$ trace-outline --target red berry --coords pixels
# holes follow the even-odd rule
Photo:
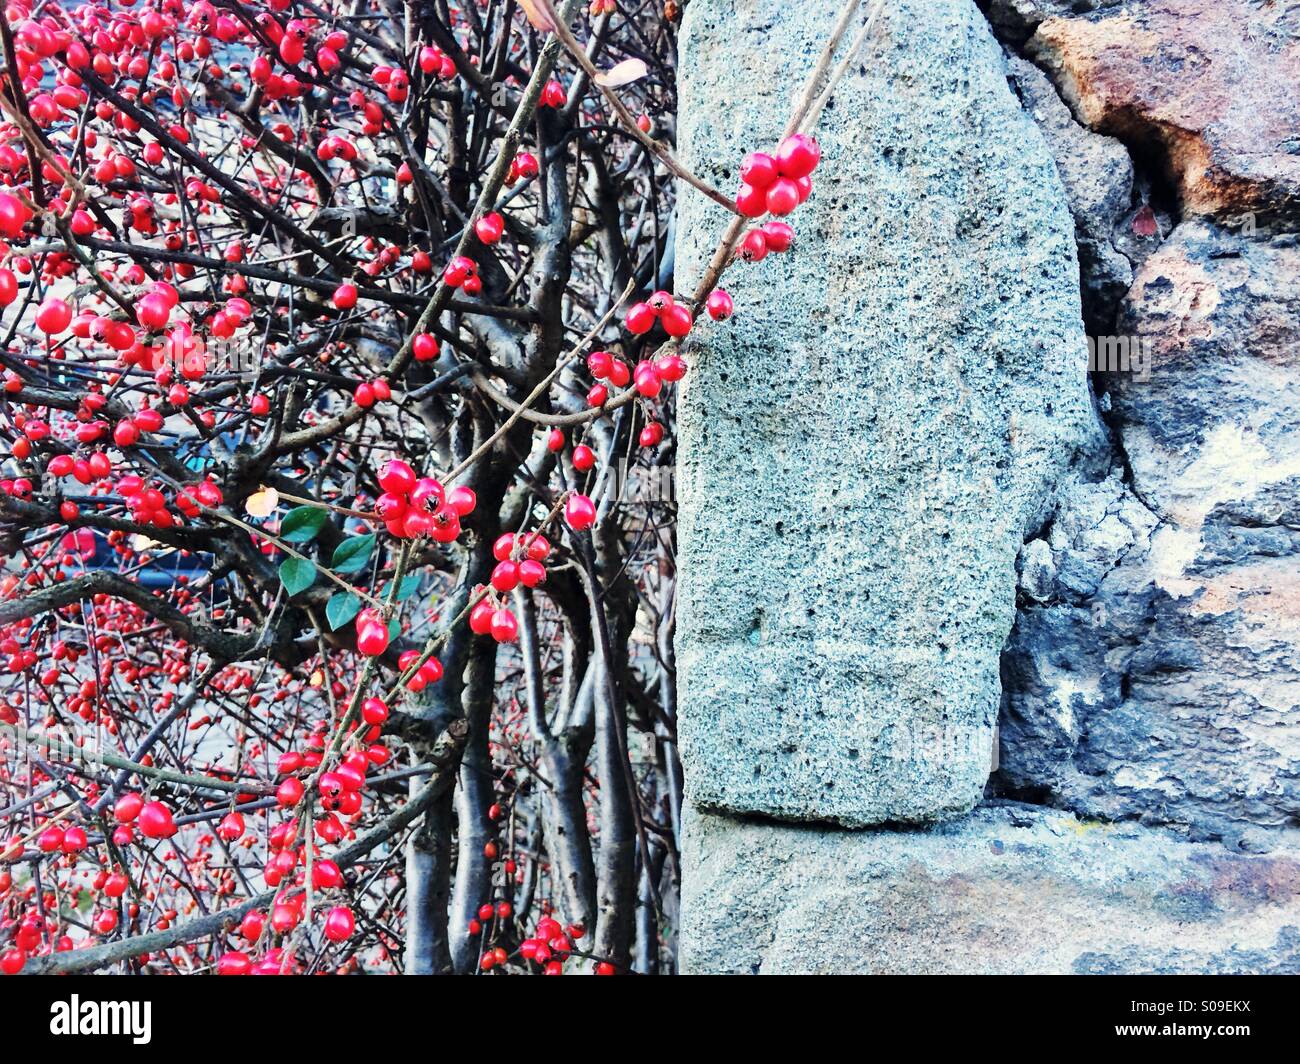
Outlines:
[[[594,525],[596,518],[596,511],[591,499],[587,496],[575,493],[568,498],[565,505],[565,518],[570,527],[576,531],[587,529]]]
[[[361,711],[363,720],[369,725],[378,725],[384,723],[389,715],[389,709],[387,705],[382,699],[375,697],[369,697],[363,701]]]
[[[740,172],[741,180],[756,189],[765,189],[777,179],[778,175],[777,160],[771,155],[759,152],[753,152],[746,155],[742,161]]]
[[[216,970],[218,975],[225,976],[241,976],[248,975],[252,967],[252,963],[246,954],[236,951],[224,953],[218,960]]]
[[[800,203],[799,189],[792,179],[786,177],[782,177],[777,179],[767,191],[766,196],[766,207],[770,213],[781,216],[790,214]]]
[[[684,337],[689,333],[693,324],[693,318],[689,310],[683,305],[674,303],[663,311],[661,321],[665,331],[671,336],[679,338]]]
[[[495,608],[490,599],[485,598],[474,607],[470,615],[470,627],[475,634],[486,635],[491,632],[493,617],[495,613]]]
[[[749,262],[761,262],[768,253],[768,248],[764,234],[760,229],[749,230],[742,242],[740,250],[740,257]]]
[[[518,563],[518,568],[520,581],[525,587],[534,588],[545,582],[546,576],[546,570],[542,562],[529,558]]]
[[[444,270],[443,277],[446,284],[453,288],[462,288],[470,278],[476,274],[477,267],[473,260],[465,256],[457,256],[450,261]]]
[[[438,343],[432,335],[427,333],[420,333],[415,335],[412,341],[412,352],[416,361],[430,361],[436,359],[439,353]]]
[[[776,152],[776,163],[781,175],[786,178],[797,179],[806,177],[814,171],[820,161],[822,151],[816,140],[804,134],[794,134],[781,142]]]
[[[460,517],[464,517],[473,512],[477,504],[476,493],[470,488],[466,486],[459,486],[452,489],[446,496],[446,506]]]
[[[737,208],[744,217],[753,218],[761,217],[767,210],[767,192],[765,188],[757,188],[748,184],[742,184],[736,198]]]
[[[518,566],[515,562],[507,560],[498,562],[491,576],[491,584],[498,591],[503,593],[512,591],[519,584],[519,571]]]
[[[169,838],[176,833],[177,829],[170,810],[162,803],[158,801],[152,801],[144,804],[140,811],[138,819],[138,826],[140,831],[145,837],[154,839]]]
[[[767,246],[768,251],[778,253],[786,252],[792,244],[794,237],[794,231],[787,223],[776,221],[770,221],[761,227]]]
[[[295,777],[289,777],[280,783],[276,791],[277,803],[283,808],[293,808],[302,799],[304,792],[303,784]]]
[[[629,310],[625,320],[625,324],[629,332],[638,335],[646,333],[653,327],[656,316],[653,309],[646,303],[636,303]]]
[[[494,211],[485,215],[475,223],[475,232],[481,242],[487,245],[495,245],[501,238],[504,231],[504,220],[501,214]]]
[[[687,372],[687,366],[685,360],[679,355],[675,353],[669,353],[656,360],[655,367],[661,379],[665,381],[674,382],[681,380]]]
[[[368,656],[377,656],[383,654],[389,645],[389,628],[375,609],[366,609],[358,613],[356,621],[356,644],[359,652]]]
[[[122,420],[115,426],[113,434],[114,443],[120,448],[125,448],[133,445],[139,440],[140,434],[139,428],[132,421]]]
[[[144,802],[140,795],[133,793],[128,793],[119,798],[114,807],[114,815],[118,822],[124,824],[133,822],[138,816],[143,808]]]
[[[491,616],[490,630],[493,637],[498,643],[514,642],[517,638],[518,632],[517,622],[512,612],[504,608],[499,608]]]
[[[379,483],[386,493],[399,496],[408,494],[416,486],[417,476],[409,464],[400,460],[391,460],[383,468],[378,478]]]
[[[662,381],[653,364],[648,361],[643,361],[637,365],[634,375],[634,382],[636,390],[641,396],[648,398],[655,398],[662,391]]]

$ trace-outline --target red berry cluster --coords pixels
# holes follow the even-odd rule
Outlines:
[[[647,301],[634,304],[629,310],[625,319],[625,326],[633,335],[643,335],[652,329],[657,320],[667,334],[675,338],[683,338],[690,332],[694,319],[688,307],[675,301],[670,293],[658,290]]]
[[[472,259],[466,256],[456,256],[446,266],[443,273],[443,280],[450,288],[462,290],[466,295],[478,295],[482,289],[482,282],[479,276],[477,263]]]
[[[757,218],[766,213],[782,216],[790,214],[810,196],[812,189],[811,175],[820,161],[821,151],[815,139],[803,134],[794,134],[781,142],[774,155],[755,151],[744,157],[741,168],[742,183],[736,198],[737,209],[746,217]]]
[[[521,180],[528,180],[536,177],[540,171],[540,165],[538,159],[532,153],[525,151],[520,151],[511,162],[506,181],[507,185],[513,186]]]
[[[477,504],[476,494],[469,487],[459,486],[447,492],[439,481],[430,477],[419,477],[407,462],[392,459],[383,468],[378,479],[383,492],[376,501],[375,508],[389,533],[402,539],[428,535],[439,542],[448,543],[456,539],[461,531],[460,519],[473,512]]]
[[[179,831],[170,808],[161,801],[146,801],[139,793],[129,792],[119,797],[114,806],[114,818],[117,824],[112,837],[115,845],[123,846],[133,841],[136,828],[145,837],[151,839],[165,839],[174,836]]]
[[[421,664],[405,685],[408,690],[417,693],[425,689],[429,684],[438,682],[443,677],[443,669],[440,661],[435,657],[430,657]],[[398,671],[403,675],[418,662],[422,655],[419,650],[409,649],[401,653],[398,658]],[[369,701],[379,702],[381,700],[374,699]],[[387,710],[385,706],[384,714],[386,718]]]
[[[513,613],[505,604],[504,596],[519,586],[534,588],[544,583],[546,576],[545,562],[552,550],[549,540],[540,533],[504,533],[493,544],[493,555],[498,561],[491,575],[489,590],[470,612],[469,622],[471,630],[477,635],[490,635],[499,643],[514,642],[518,636],[518,623]],[[480,586],[475,594],[485,590]]]
[[[585,929],[580,925],[570,925],[566,930],[553,917],[543,917],[538,922],[533,936],[520,942],[519,953],[524,960],[540,967],[544,975],[558,976],[563,974],[563,964],[572,956],[573,943],[585,936]]]
[[[385,378],[380,377],[367,382],[362,382],[354,389],[353,400],[359,406],[365,408],[373,407],[376,402],[389,401],[392,397],[391,387]]]
[[[418,63],[422,72],[427,75],[435,76],[443,80],[452,80],[456,75],[456,70],[454,62],[449,56],[438,48],[433,46],[423,46],[420,50],[418,56]]]

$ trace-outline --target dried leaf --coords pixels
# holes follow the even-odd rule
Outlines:
[[[550,6],[539,0],[519,0],[525,14],[534,28],[540,31],[548,32],[556,30],[556,24],[548,8]]]
[[[275,511],[279,504],[278,492],[274,488],[262,487],[260,490],[247,497],[245,501],[245,511],[251,516],[259,518],[265,518]]]
[[[630,58],[620,62],[608,70],[599,73],[595,79],[600,86],[614,88],[631,83],[643,77],[648,73],[648,69],[644,61],[636,58]]]

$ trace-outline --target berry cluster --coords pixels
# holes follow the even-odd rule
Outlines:
[[[499,643],[512,643],[518,638],[518,622],[512,611],[506,606],[504,597],[519,586],[533,588],[541,585],[546,578],[545,560],[550,556],[552,548],[546,537],[539,533],[502,534],[493,544],[493,555],[497,560],[488,589],[478,588],[476,594],[486,592],[470,612],[469,623],[471,630],[477,635],[490,635]]]
[[[478,272],[477,262],[466,256],[456,256],[448,263],[443,272],[443,280],[450,288],[462,290],[465,294],[473,296],[479,294],[482,289],[482,282]]]
[[[540,164],[535,155],[526,151],[520,151],[511,162],[506,180],[507,185],[513,186],[521,180],[529,180],[536,177],[540,171]]]
[[[461,519],[473,512],[477,504],[475,492],[468,487],[458,486],[448,492],[440,482],[430,477],[419,477],[407,462],[392,459],[381,470],[378,480],[383,492],[376,501],[375,508],[389,533],[399,538],[411,538],[427,535],[439,542],[448,543],[456,539],[461,531]]]
[[[391,387],[385,378],[379,377],[367,382],[362,382],[353,390],[353,401],[362,408],[369,408],[381,401],[389,401],[392,397]]]
[[[821,149],[814,138],[801,134],[794,134],[781,142],[774,155],[758,152],[749,153],[742,162],[741,171],[742,184],[736,198],[737,209],[746,217],[756,218],[768,213],[780,216],[789,215],[812,194],[811,175],[821,160]]]
[[[689,333],[694,322],[694,318],[688,306],[675,302],[670,292],[657,291],[647,301],[634,304],[629,310],[625,318],[625,327],[634,335],[642,335],[650,331],[657,320],[670,337],[683,338]]]

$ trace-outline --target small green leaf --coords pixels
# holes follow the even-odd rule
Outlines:
[[[347,538],[337,546],[333,553],[331,567],[337,573],[343,574],[357,572],[364,568],[376,542],[376,537],[373,532],[364,535]]]
[[[418,588],[421,581],[420,573],[413,573],[404,577],[398,589],[396,601],[403,601],[411,596]],[[392,580],[385,582],[380,598],[386,601],[392,589]]]
[[[317,577],[317,569],[314,563],[305,559],[289,558],[280,565],[279,572],[280,581],[289,595],[293,596],[311,587]]]
[[[327,512],[321,508],[309,506],[301,506],[293,509],[281,520],[280,537],[289,542],[302,543],[308,542],[316,536],[326,520]]]
[[[394,641],[399,638],[401,631],[401,622],[399,617],[394,617],[388,621],[388,629],[390,642]]]
[[[361,600],[357,594],[350,592],[340,591],[333,594],[326,604],[326,616],[331,630],[337,630],[354,618],[361,608]]]

